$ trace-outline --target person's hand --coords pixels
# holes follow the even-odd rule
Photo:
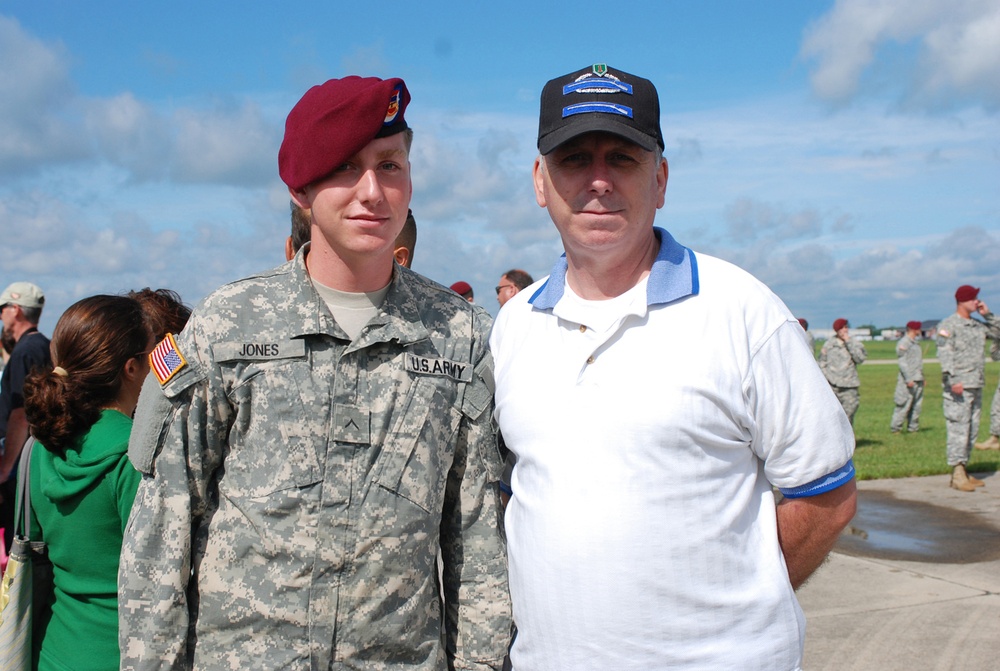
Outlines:
[[[906,383],[907,388],[911,388],[915,386],[915,382],[914,381],[910,381]]]
[[[840,329],[836,332],[837,336],[843,341],[845,342],[850,339],[849,332],[849,327],[845,326]]]
[[[986,315],[989,311],[986,304],[982,301],[978,301],[977,308],[977,312],[982,315]]]
[[[954,383],[951,388],[953,395],[962,395],[964,391],[964,385],[961,383]]]

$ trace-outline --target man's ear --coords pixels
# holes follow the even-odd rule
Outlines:
[[[291,199],[301,208],[306,209],[310,209],[311,207],[306,191],[303,189],[294,189],[290,187],[288,189]]]
[[[401,246],[394,250],[394,255],[396,262],[400,265],[405,267],[409,267],[408,263],[410,259],[410,251],[405,247]]]
[[[657,169],[658,209],[663,207],[665,203],[665,191],[667,184],[669,172],[668,164],[666,158],[662,158],[660,164]]]
[[[546,201],[544,193],[544,167],[542,163],[543,157],[537,156],[534,163],[533,170],[533,181],[537,204],[542,208],[546,207]]]

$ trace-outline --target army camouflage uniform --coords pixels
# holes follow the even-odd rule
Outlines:
[[[998,385],[992,400],[990,414],[990,430],[991,436],[1000,436],[1000,381],[998,381]],[[1000,361],[1000,339],[995,339],[991,345],[990,357],[994,361]]]
[[[865,361],[867,354],[863,344],[851,338],[846,342],[835,335],[825,341],[818,359],[820,367],[852,424],[860,403],[859,388],[860,382],[856,366]]]
[[[947,462],[950,467],[967,463],[971,449],[978,433],[981,413],[982,391],[985,381],[985,360],[984,345],[987,338],[1000,339],[1000,319],[989,311],[984,317],[986,324],[972,318],[964,319],[955,312],[938,324],[937,344],[942,373],[943,395],[943,408],[947,429]],[[962,383],[964,389],[962,394],[953,394],[952,385]]]
[[[502,468],[492,417],[492,359],[487,349],[490,316],[444,288],[398,266],[381,309],[352,343],[312,287],[301,250],[292,261],[271,271],[224,286],[204,301],[176,342],[186,364],[161,386],[152,374],[144,387],[130,445],[130,459],[144,475],[124,539],[119,580],[122,669],[323,669],[426,670],[499,668],[511,633],[505,554],[498,528],[497,480]],[[438,551],[444,561],[439,582]]]
[[[896,350],[900,370],[894,395],[895,408],[891,419],[891,432],[901,432],[906,424],[910,432],[918,431],[924,391],[924,378],[922,368],[922,351],[919,343],[907,333],[902,337],[897,345]],[[913,386],[906,386],[911,382]]]

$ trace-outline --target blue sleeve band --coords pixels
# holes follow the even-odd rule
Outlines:
[[[785,498],[803,498],[822,494],[833,490],[849,482],[855,475],[855,469],[853,465],[853,460],[849,460],[843,467],[808,484],[788,489],[778,488]]]

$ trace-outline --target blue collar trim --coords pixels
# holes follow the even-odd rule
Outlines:
[[[654,227],[654,232],[660,243],[660,248],[649,275],[647,283],[647,306],[665,304],[699,293],[699,281],[696,257],[692,251],[676,242],[670,234],[662,228]],[[552,310],[563,296],[568,265],[564,253],[557,261],[548,278],[530,298],[529,302],[536,310]]]

